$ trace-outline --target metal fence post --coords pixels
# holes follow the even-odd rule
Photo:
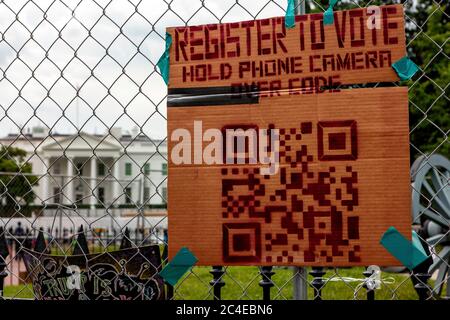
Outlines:
[[[211,271],[210,272],[213,276],[213,280],[210,281],[210,285],[214,288],[213,289],[214,300],[221,300],[221,288],[226,285],[222,278],[225,271],[223,271],[223,267],[221,266],[213,266]]]
[[[295,10],[296,15],[301,15],[306,13],[306,0],[294,0],[294,4]]]
[[[274,273],[272,270],[273,266],[264,266],[260,268],[260,273],[262,277],[262,279],[259,283],[263,290],[263,300],[265,301],[269,301],[270,299],[270,288],[274,286],[273,282],[271,278]]]
[[[413,273],[413,277],[417,280],[417,282],[414,286],[418,294],[419,298],[419,300],[426,300],[430,297],[431,289],[427,282],[431,275],[427,273]]]
[[[306,300],[308,299],[307,294],[307,275],[306,268],[302,267],[294,267],[293,270],[294,275],[293,278],[293,299],[296,300]]]
[[[307,279],[306,268],[302,267],[293,267],[293,300],[307,300]],[[305,2],[307,0],[294,0],[295,14],[298,15],[302,15],[306,13]]]
[[[429,272],[430,267],[433,263],[432,255],[428,246],[425,240],[426,236],[425,230],[421,228],[416,231],[419,237],[420,242],[428,258],[416,267],[412,269],[412,280],[415,289],[419,297],[419,300],[426,300],[433,296],[433,290],[428,283],[429,278],[431,278],[431,274]]]
[[[375,300],[375,290],[373,289],[369,289],[367,285],[367,282],[365,282],[363,286],[367,291],[367,300],[371,301]],[[369,279],[370,275],[371,277],[374,271],[370,271],[366,269],[363,273],[363,274],[367,279],[365,280]]]
[[[312,277],[313,275],[313,281],[312,279],[311,284],[314,290],[314,295],[313,300],[322,300],[321,292],[325,282],[324,283],[323,276],[324,276],[326,272],[325,272],[323,267],[313,267],[311,271],[309,273]]]

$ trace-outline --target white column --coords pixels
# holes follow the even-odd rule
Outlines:
[[[70,157],[71,158],[68,157],[66,163],[67,161],[66,176],[66,185],[64,195],[64,202],[68,204],[72,204],[74,200],[74,191],[73,187],[74,181],[74,172],[73,168],[74,168],[73,164],[74,158]]]
[[[94,210],[97,203],[98,198],[97,177],[97,160],[95,156],[91,158],[90,163],[90,190],[91,194],[90,201],[90,208]]]
[[[113,160],[114,163],[113,172],[114,181],[113,179],[113,201],[117,199],[120,196],[121,192],[120,187],[121,189],[120,183],[117,181],[115,180],[120,180],[120,166],[119,159],[115,158]],[[117,206],[120,204],[118,200],[115,202],[115,206]]]
[[[49,197],[49,177],[47,173],[47,171],[49,168],[50,163],[50,159],[46,157],[43,158],[43,162],[42,179],[41,177],[42,185],[42,199],[41,199],[43,203],[47,203],[49,201],[47,200]]]

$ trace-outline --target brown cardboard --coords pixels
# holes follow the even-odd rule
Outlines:
[[[302,88],[348,84],[400,80],[390,65],[406,55],[403,9],[402,5],[380,6],[379,28],[370,28],[373,16],[364,8],[335,12],[334,25],[323,25],[323,14],[319,13],[297,16],[295,27],[287,29],[284,24],[284,17],[280,17],[231,23],[168,28],[168,32],[172,37],[172,45],[170,49],[170,74],[169,91],[174,88],[227,87],[232,86],[246,91],[252,84],[258,86],[260,90],[276,92],[283,89],[297,91]]]
[[[390,65],[405,55],[405,41],[403,7],[399,5],[381,6],[380,29],[369,29],[367,8],[335,12],[334,24],[323,26],[323,13],[297,16],[295,28],[285,29],[283,17],[225,24],[169,28],[172,37],[168,105],[168,148],[169,152],[168,187],[169,256],[173,257],[181,247],[188,247],[199,260],[199,265],[268,265],[335,266],[399,265],[398,261],[379,244],[380,237],[392,225],[407,238],[411,238],[410,202],[408,101],[406,88],[338,89],[340,84],[397,81],[397,76]],[[212,142],[202,136],[211,128],[223,138],[228,130],[239,128],[250,132],[266,129],[279,130],[279,170],[273,175],[261,174],[266,167],[258,153],[253,164],[250,160],[251,143],[246,140],[245,163],[226,164],[226,156],[219,155],[215,164],[205,163],[203,154]],[[180,150],[181,130],[189,136],[190,146]],[[255,145],[260,146],[265,140],[261,136]],[[376,61],[369,58],[377,56],[386,58]],[[262,69],[251,71],[262,62]],[[179,156],[175,162],[172,151]],[[347,62],[338,65],[337,59]]]
[[[197,256],[200,265],[297,265],[313,266],[394,265],[399,263],[379,244],[379,240],[388,227],[393,226],[410,239],[409,127],[408,126],[407,88],[373,88],[346,90],[339,92],[294,96],[287,94],[271,97],[260,97],[259,103],[252,104],[176,107],[169,108],[168,135],[170,152],[177,143],[170,140],[174,129],[185,128],[194,136],[193,120],[202,120],[202,130],[227,126],[267,128],[271,125],[286,132],[280,131],[280,141],[285,141],[285,145],[280,147],[280,173],[268,177],[258,174],[261,166],[252,164],[219,165],[189,164],[176,165],[169,161],[168,197],[169,229],[169,252],[172,257],[181,247],[186,246]],[[225,180],[256,181],[256,187],[234,185],[233,190],[224,194],[227,184]],[[256,195],[248,204],[238,197],[255,194],[262,184],[265,188],[264,195]],[[302,145],[307,146],[307,154],[297,159],[295,151],[302,150]],[[250,209],[257,213],[259,217],[249,217]],[[282,181],[282,170],[286,170],[286,181]],[[262,214],[266,209],[274,211],[267,215]],[[318,240],[317,246],[310,245]],[[204,149],[208,142],[202,142]],[[322,130],[322,138],[317,137]],[[324,142],[320,151],[320,141]]]

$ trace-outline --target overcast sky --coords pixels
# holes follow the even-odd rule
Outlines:
[[[117,126],[130,131],[135,126],[139,126],[144,133],[154,138],[164,138],[166,134],[166,100],[167,87],[159,74],[154,72],[154,67],[164,49],[165,28],[169,26],[190,25],[209,23],[228,22],[283,15],[287,0],[239,0],[237,5],[235,0],[205,0],[203,9],[201,0],[143,0],[84,1],[68,0],[64,1],[38,0],[31,2],[24,0],[8,0],[0,2],[0,137],[10,133],[17,133],[19,129],[45,124],[60,133],[75,133],[76,125],[91,133],[104,133],[108,127]],[[76,99],[76,86],[81,86],[79,93],[80,98]],[[91,108],[96,108],[95,116]],[[142,85],[142,93],[138,92]]]

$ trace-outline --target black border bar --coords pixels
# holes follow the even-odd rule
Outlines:
[[[225,86],[221,87],[206,87],[184,88],[173,88],[168,90],[167,107],[206,106],[236,105],[243,104],[259,104],[259,88],[255,87],[247,88],[232,86]]]

